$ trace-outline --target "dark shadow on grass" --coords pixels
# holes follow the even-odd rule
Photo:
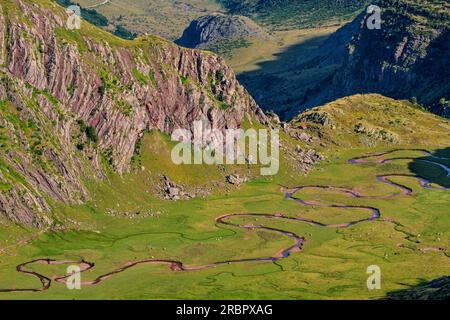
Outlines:
[[[450,146],[445,148],[439,149],[432,153],[432,156],[427,156],[419,158],[414,159],[408,166],[410,171],[414,173],[416,176],[421,177],[433,183],[442,186],[440,187],[450,188]]]
[[[328,35],[319,34],[292,46],[277,54],[275,60],[260,62],[258,65],[260,69],[243,73],[238,76],[239,81],[244,85],[263,109],[275,111],[282,119],[289,120],[307,107],[306,102],[324,88],[322,84],[331,81],[335,73],[344,64],[348,49],[348,44],[360,28],[357,19]]]
[[[281,52],[274,55],[276,59],[268,61],[264,61],[257,63],[258,69],[253,71],[244,72],[238,75],[238,80],[249,92],[263,110],[273,110],[283,119],[288,118],[291,110],[298,110],[306,94],[322,81],[333,73],[337,66],[323,65],[320,63],[326,58],[321,54],[320,47],[329,36],[318,36],[293,45]]]
[[[386,298],[390,300],[450,300],[450,276],[444,276],[440,278],[431,281],[421,280],[419,284],[406,289],[390,292],[387,294]]]

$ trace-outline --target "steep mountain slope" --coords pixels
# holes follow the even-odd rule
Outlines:
[[[215,55],[180,48],[160,38],[148,36],[131,41],[122,40],[83,21],[80,30],[66,30],[66,11],[51,1],[6,0],[2,2],[0,20],[0,63],[1,67],[0,96],[0,213],[10,220],[40,227],[50,222],[49,214],[52,202],[79,203],[89,196],[84,185],[86,178],[95,176],[101,178],[108,167],[120,173],[127,171],[137,143],[144,132],[153,129],[169,134],[177,127],[190,129],[194,120],[200,120],[218,129],[239,127],[247,119],[266,119],[257,105],[236,80],[232,71]]]
[[[185,29],[181,38],[175,41],[179,45],[190,48],[208,49],[213,50],[218,54],[221,47],[225,52],[228,47],[239,47],[241,43],[245,44],[245,40],[249,38],[266,39],[270,36],[260,27],[248,18],[241,16],[211,15],[201,17],[192,21],[188,28]]]
[[[306,93],[304,99],[300,103],[300,108],[306,108],[332,101],[337,98],[357,93],[366,93],[375,92],[395,98],[406,99],[415,97],[421,103],[431,108],[434,112],[449,116],[448,101],[450,97],[450,79],[447,71],[450,67],[450,61],[448,55],[450,48],[450,2],[438,0],[417,1],[401,0],[381,0],[376,3],[382,8],[382,28],[371,30],[366,27],[366,21],[370,15],[364,13],[358,16],[352,24],[358,24],[358,28],[346,46],[344,52],[339,51],[339,55],[343,55],[343,64],[336,69],[332,75],[314,89]],[[329,59],[334,59],[332,53],[328,58],[324,57],[318,65],[326,65]],[[330,43],[336,42],[336,37],[330,37]],[[331,46],[329,42],[323,46]],[[291,112],[295,114],[298,110]]]

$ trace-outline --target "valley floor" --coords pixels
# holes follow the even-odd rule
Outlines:
[[[128,205],[124,202],[115,204],[99,189],[96,200],[85,205],[61,208],[61,215],[78,226],[74,229],[39,233],[31,242],[29,230],[18,232],[17,227],[0,226],[0,299],[287,299],[378,299],[392,293],[448,274],[448,249],[450,245],[449,186],[450,150],[437,146],[428,153],[416,147],[403,146],[392,149],[354,149],[332,155],[306,177],[297,177],[287,186],[283,180],[254,180],[228,195],[216,195],[203,199],[172,202],[146,198],[148,214],[136,214],[116,218],[106,214],[107,207]],[[84,284],[80,290],[67,290],[64,279],[68,264],[79,264],[84,272],[80,275]],[[367,290],[367,266],[376,265],[381,268],[381,290]],[[18,239],[8,238],[22,233],[22,242]]]
[[[262,108],[266,110],[274,109],[281,117],[287,117],[287,110],[298,110],[307,90],[313,88],[335,70],[336,65],[331,64],[325,67],[319,66],[318,61],[322,60],[325,53],[321,52],[320,48],[327,38],[337,30],[341,25],[333,26],[274,32],[271,38],[263,40],[253,39],[249,41],[249,46],[234,49],[227,58],[227,62],[237,74],[239,80],[251,94]]]

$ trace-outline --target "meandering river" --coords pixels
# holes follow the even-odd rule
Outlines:
[[[167,265],[172,271],[185,272],[207,269],[221,265],[264,261],[272,262],[287,258],[294,252],[300,251],[306,239],[302,236],[289,231],[260,225],[247,224],[243,225],[232,222],[232,218],[245,217],[274,219],[292,222],[300,222],[324,228],[347,228],[357,224],[370,222],[381,217],[380,209],[369,206],[323,204],[316,201],[312,202],[300,198],[295,195],[302,190],[313,189],[331,190],[353,198],[378,199],[385,199],[397,197],[398,193],[379,196],[364,195],[353,190],[340,187],[313,185],[282,189],[286,200],[294,201],[305,206],[318,206],[347,209],[354,208],[365,210],[370,213],[370,217],[339,224],[325,224],[318,221],[302,218],[286,216],[282,214],[240,213],[232,213],[220,216],[215,219],[218,225],[249,230],[263,230],[280,234],[293,239],[293,244],[289,247],[275,253],[271,256],[232,260],[219,261],[197,266],[185,265],[182,261],[163,259],[146,259],[126,262],[123,266],[89,281],[82,282],[82,285],[95,285],[107,280],[117,274],[139,265],[154,264],[160,264]],[[48,277],[38,272],[26,268],[32,265],[38,264],[55,265],[80,265],[80,272],[85,272],[95,267],[95,263],[82,259],[78,261],[62,260],[55,260],[48,258],[31,260],[21,264],[16,267],[17,272],[38,278],[41,283],[41,288],[22,288],[0,289],[0,292],[38,292],[50,289],[52,281],[65,282],[70,275]],[[450,177],[450,168],[444,164],[432,160],[408,157],[384,159],[383,157],[397,151],[418,151],[430,158],[450,160],[446,158],[433,156],[429,151],[421,149],[398,149],[387,152],[367,155],[348,160],[348,164],[358,164],[370,162],[385,163],[400,160],[415,160],[438,166],[446,171]],[[449,187],[433,185],[431,181],[417,175],[397,174],[377,175],[376,180],[399,189],[401,195],[411,195],[414,191],[408,187],[391,180],[396,177],[409,177],[417,179],[421,187],[436,189],[449,189]],[[376,157],[375,161],[367,160]]]

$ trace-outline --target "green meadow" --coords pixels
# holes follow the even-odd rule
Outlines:
[[[156,173],[151,173],[152,161],[160,161],[150,152],[143,152],[141,163],[143,170],[120,177],[111,174],[107,181],[92,186],[95,191],[93,198],[86,205],[59,207],[54,218],[71,227],[40,232],[12,226],[1,225],[0,289],[23,288],[42,288],[39,278],[16,271],[16,266],[27,261],[43,258],[76,261],[84,260],[95,264],[93,268],[81,274],[82,281],[90,281],[132,262],[147,259],[163,259],[180,261],[189,268],[222,261],[271,257],[294,244],[293,238],[270,230],[242,228],[218,224],[215,219],[222,215],[233,213],[266,213],[313,220],[327,225],[341,224],[370,217],[371,211],[359,208],[337,208],[330,205],[368,206],[380,209],[382,217],[346,228],[321,227],[298,221],[249,216],[234,216],[227,221],[234,224],[260,226],[293,232],[305,238],[304,247],[287,258],[274,261],[227,263],[202,270],[188,271],[174,271],[166,264],[141,264],[111,276],[98,284],[82,286],[81,290],[69,290],[64,283],[52,281],[50,289],[42,292],[16,292],[0,293],[0,299],[295,299],[380,299],[390,293],[448,274],[448,255],[450,218],[448,214],[449,191],[437,188],[450,182],[446,172],[435,165],[417,160],[427,157],[416,151],[397,151],[381,158],[413,158],[406,160],[397,160],[381,164],[375,162],[376,158],[366,158],[364,163],[348,164],[349,159],[367,154],[391,150],[381,147],[377,149],[354,149],[331,154],[307,176],[299,176],[289,182],[282,176],[264,179],[254,178],[237,190],[217,191],[207,197],[175,202],[158,199],[149,191],[156,180]],[[310,207],[284,198],[283,186],[295,187],[304,185],[334,186],[348,189],[370,198],[354,198],[335,190],[303,189],[293,195],[298,198],[316,203]],[[417,169],[436,182],[433,189],[422,188],[415,177],[391,177],[392,181],[412,189],[412,195],[403,195],[397,187],[376,181],[376,176],[386,174],[417,174]],[[26,269],[52,278],[65,275],[67,265],[30,264]],[[381,289],[368,291],[366,268],[371,265],[378,265],[382,271]],[[178,175],[191,174],[201,180],[204,168],[193,166]],[[111,216],[106,213],[111,208],[130,214]],[[383,199],[386,194],[393,197]]]

